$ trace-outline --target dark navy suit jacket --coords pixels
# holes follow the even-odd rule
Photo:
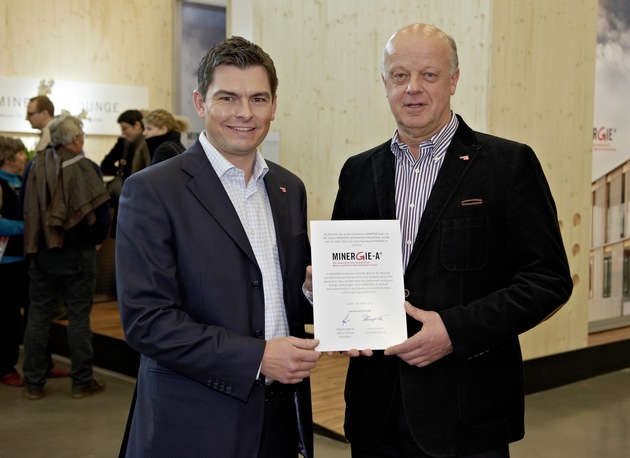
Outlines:
[[[460,117],[460,123],[448,150],[424,212],[405,275],[405,287],[410,293],[408,299],[413,306],[439,312],[452,341],[453,353],[423,369],[408,365],[397,357],[386,357],[379,351],[372,357],[351,358],[347,378],[345,432],[350,441],[364,448],[374,446],[382,436],[395,384],[399,382],[404,410],[414,441],[428,454],[435,456],[458,456],[495,448],[522,438],[524,408],[522,360],[518,335],[537,325],[567,301],[572,290],[572,281],[558,224],[555,205],[542,169],[531,148],[525,145],[472,131]],[[332,219],[395,219],[395,159],[388,142],[350,158],[342,169]],[[420,323],[408,318],[408,332],[410,336],[419,331]]]
[[[127,444],[127,455],[135,457],[245,457],[256,456],[262,431],[264,404],[264,379],[255,380],[265,348],[263,278],[245,232],[225,190],[198,141],[188,151],[165,162],[144,169],[126,179],[120,201],[116,245],[117,288],[122,321],[127,343],[141,354],[136,403]],[[306,194],[303,184],[295,175],[275,164],[267,162],[270,170],[264,178],[273,214],[284,287],[285,306],[291,335],[304,337],[304,323],[312,323],[312,309],[300,290],[310,257],[306,223]],[[309,380],[297,385],[296,401],[307,455],[312,457],[312,421]]]

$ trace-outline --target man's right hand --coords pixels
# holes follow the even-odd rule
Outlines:
[[[322,354],[314,349],[319,345],[319,340],[315,339],[302,339],[294,337],[285,337],[270,340],[266,342],[265,350],[263,356],[261,369],[261,373],[267,377],[285,384],[293,384],[298,383],[310,376],[310,371],[316,367],[316,363]]]

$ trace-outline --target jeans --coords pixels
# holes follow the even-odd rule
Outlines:
[[[25,350],[24,373],[25,386],[30,389],[42,388],[46,381],[46,374],[49,368],[46,348],[49,337],[49,330],[60,296],[63,298],[68,308],[68,327],[67,332],[71,363],[71,375],[73,388],[81,389],[90,385],[93,380],[93,359],[92,336],[90,326],[90,315],[96,278],[96,249],[67,249],[44,250],[32,257],[29,269],[30,287],[30,307],[24,343]]]

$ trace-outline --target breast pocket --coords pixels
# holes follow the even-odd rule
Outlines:
[[[488,218],[484,216],[477,216],[444,220],[442,224],[441,256],[442,260],[442,265],[445,269],[453,271],[468,271],[482,269],[488,261]]]

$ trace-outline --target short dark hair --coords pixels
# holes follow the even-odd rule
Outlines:
[[[37,111],[47,111],[53,118],[55,109],[54,105],[48,97],[44,95],[39,95],[41,96],[36,96],[31,98],[28,102],[36,102]]]
[[[221,65],[230,65],[241,69],[245,69],[252,66],[261,65],[266,69],[269,79],[272,97],[275,97],[278,85],[278,80],[275,67],[272,59],[262,48],[242,37],[237,36],[233,36],[222,41],[208,50],[206,54],[201,60],[198,71],[198,90],[204,101],[208,87],[213,82],[214,70]]]
[[[117,120],[117,123],[121,123],[124,122],[129,124],[133,126],[136,122],[140,122],[140,123],[144,129],[143,118],[143,114],[138,110],[130,109],[132,110],[127,110],[120,114]]]

